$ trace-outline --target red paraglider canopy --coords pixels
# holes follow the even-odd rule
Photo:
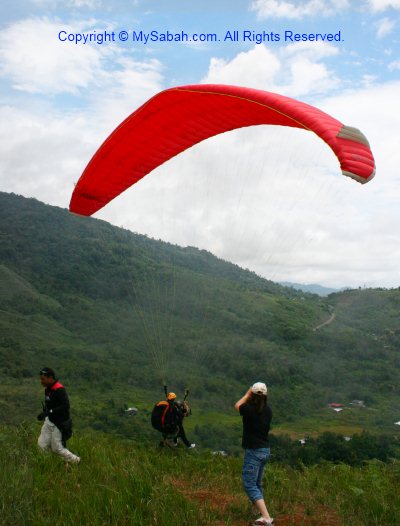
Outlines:
[[[368,182],[375,175],[375,162],[367,140],[358,129],[349,127],[313,106],[278,94],[242,87],[222,85],[189,85],[166,90],[156,95],[136,110],[114,130],[94,155],[76,185],[70,202],[70,211],[84,215],[91,215],[161,164],[194,145],[208,138],[234,129],[256,125],[277,125],[294,127],[312,131],[328,144],[338,158],[343,174],[363,183]]]

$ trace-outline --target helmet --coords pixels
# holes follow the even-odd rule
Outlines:
[[[176,399],[176,394],[172,392],[169,392],[167,395],[167,400],[172,401]]]

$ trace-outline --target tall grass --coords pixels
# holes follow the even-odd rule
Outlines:
[[[188,524],[205,525],[245,525],[251,517],[251,508],[241,488],[241,459],[215,456],[209,453],[183,449],[161,449],[155,444],[151,446],[139,445],[97,433],[79,434],[69,442],[70,449],[82,457],[81,464],[65,467],[63,462],[53,455],[45,455],[37,450],[36,441],[39,427],[23,425],[18,427],[0,427],[0,524],[6,526],[67,526],[71,525],[104,526],[134,525],[179,526]],[[400,525],[400,465],[396,463],[386,465],[373,461],[361,468],[353,468],[343,465],[325,464],[301,470],[294,470],[278,465],[268,466],[265,477],[265,493],[267,504],[272,514],[281,519],[281,524],[306,525]]]

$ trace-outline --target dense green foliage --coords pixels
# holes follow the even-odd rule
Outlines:
[[[255,380],[268,383],[275,429],[292,435],[334,430],[342,434],[352,434],[363,430],[398,434],[400,391],[399,345],[400,341],[400,290],[350,290],[322,298],[283,287],[193,247],[182,248],[114,227],[102,221],[74,216],[64,210],[10,194],[0,193],[0,420],[14,424],[38,413],[42,392],[37,377],[38,370],[45,365],[54,367],[69,391],[77,428],[90,428],[142,440],[156,437],[148,423],[152,404],[163,396],[162,385],[165,380],[179,394],[189,385],[194,413],[187,426],[192,439],[208,447],[238,451],[240,447],[240,423],[231,406]],[[345,404],[344,413],[337,414],[325,407],[331,401]],[[131,405],[139,407],[139,416],[129,419],[124,414],[124,409]],[[354,399],[365,400],[366,408],[355,408],[348,404]],[[318,330],[313,330],[333,314],[334,321]]]
[[[394,459],[400,460],[400,442],[397,436],[375,435],[365,432],[348,437],[330,432],[325,432],[315,438],[311,437],[295,441],[287,436],[270,435],[270,444],[273,452],[271,462],[276,462],[294,467],[315,465],[327,461],[337,463],[343,463],[353,466],[360,466],[370,460],[378,460],[384,462],[388,462]]]
[[[95,526],[162,526],[194,524],[201,526],[237,526],[245,524],[252,518],[252,510],[241,486],[241,459],[182,449],[162,449],[155,447],[141,447],[131,442],[95,432],[80,433],[70,441],[70,449],[82,456],[80,465],[65,466],[55,455],[45,455],[38,450],[35,443],[39,426],[8,427],[0,424],[0,526],[48,526],[56,524],[60,526],[86,525]],[[350,525],[397,526],[400,513],[400,465],[397,461],[386,464],[374,460],[359,467],[328,463],[296,470],[275,463],[267,466],[264,481],[266,503],[271,513],[282,526],[331,526]]]

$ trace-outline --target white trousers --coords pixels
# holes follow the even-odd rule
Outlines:
[[[76,463],[80,462],[80,457],[77,456],[64,447],[62,443],[62,436],[61,432],[55,424],[54,424],[46,417],[43,425],[41,431],[40,435],[38,439],[38,444],[39,448],[46,452],[52,451],[58,455],[64,458],[67,462]]]

